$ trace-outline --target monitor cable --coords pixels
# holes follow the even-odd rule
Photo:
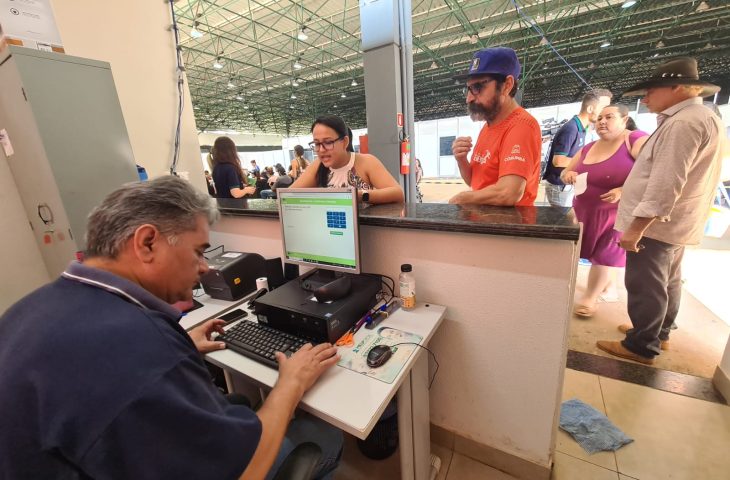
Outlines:
[[[428,348],[420,344],[413,342],[403,342],[390,345],[391,348],[396,347],[400,345],[414,345],[419,347],[427,351],[432,357],[435,364],[435,369],[432,377],[429,382],[428,389],[430,390],[433,383],[435,379],[440,366],[438,362],[434,353]]]

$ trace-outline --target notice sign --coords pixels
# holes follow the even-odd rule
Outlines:
[[[7,43],[43,50],[60,52],[64,52],[52,8],[49,0],[0,0],[0,47]]]

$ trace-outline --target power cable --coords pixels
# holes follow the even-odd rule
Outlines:
[[[174,7],[175,0],[169,0],[172,20],[172,30],[174,34],[174,38],[176,54],[176,65],[178,100],[177,119],[173,143],[174,147],[173,152],[173,156],[170,171],[170,175],[177,175],[177,167],[180,151],[180,144],[182,116],[184,104],[184,78],[183,74],[185,70],[183,65],[179,40],[178,24],[177,23]]]

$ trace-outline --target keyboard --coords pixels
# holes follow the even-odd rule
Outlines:
[[[244,320],[226,330],[225,334],[216,338],[216,340],[223,341],[228,348],[247,357],[278,370],[278,363],[275,357],[275,352],[280,351],[289,357],[305,344],[312,341],[303,338],[288,334],[256,322]]]

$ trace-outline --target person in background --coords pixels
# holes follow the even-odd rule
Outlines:
[[[647,137],[647,133],[627,128],[630,119],[627,107],[623,105],[611,105],[604,108],[596,117],[596,129],[600,140],[588,144],[579,150],[569,164],[562,170],[561,181],[573,187],[579,174],[587,174],[587,191],[575,197],[573,205],[577,219],[584,224],[580,256],[591,262],[586,290],[573,309],[575,315],[585,318],[593,317],[597,309],[597,303],[600,295],[617,296],[615,284],[616,270],[625,266],[626,254],[618,245],[620,235],[614,228],[622,188]]]
[[[235,143],[228,137],[218,137],[215,141],[211,151],[214,166],[212,175],[216,188],[217,198],[241,198],[255,195],[256,191],[255,186],[249,186],[246,173],[241,167],[240,160],[237,153]]]
[[[259,172],[260,174],[260,167],[257,165],[256,160],[252,160],[250,161],[251,167],[251,171],[252,173]]]
[[[403,190],[377,157],[372,155],[355,153],[351,144],[352,132],[341,118],[335,115],[323,115],[316,118],[311,129],[314,141],[309,144],[313,151],[318,152],[318,158],[294,183],[291,187],[326,187],[335,188],[352,186],[356,188],[360,200],[367,203],[375,204],[404,202]]]
[[[547,159],[547,163],[543,178],[548,182],[545,186],[546,197],[551,206],[571,207],[573,203],[573,186],[564,184],[559,177],[561,173],[585,142],[586,130],[591,124],[595,124],[599,113],[610,103],[613,95],[608,89],[596,89],[586,93],[583,97],[579,114],[574,116],[559,129],[552,140]]]
[[[598,341],[596,347],[612,355],[652,365],[655,356],[668,347],[669,334],[679,310],[681,294],[681,264],[685,246],[699,244],[703,236],[704,228],[715,194],[721,172],[723,132],[724,128],[719,118],[702,103],[702,98],[718,92],[721,88],[699,78],[696,59],[689,57],[678,57],[659,65],[648,80],[633,86],[624,95],[644,95],[642,101],[650,112],[657,113],[657,129],[646,142],[624,186],[616,220],[616,229],[621,232],[620,245],[627,253],[625,283],[628,294],[628,309],[631,325],[622,325],[618,329],[626,334],[623,341]]]
[[[268,189],[261,191],[261,198],[268,199],[273,199],[277,198],[276,191],[280,188],[287,188],[291,186],[294,181],[286,172],[284,168],[281,164],[276,164],[276,169],[277,173],[275,182],[271,185],[270,189]]]
[[[216,195],[215,187],[213,181],[212,177],[209,171],[205,169],[204,173],[207,185],[207,189],[210,196],[215,197]]]
[[[255,178],[255,185],[256,191],[255,196],[261,198],[261,193],[269,188],[267,180],[264,176],[264,174],[258,171],[254,171],[253,174]]]
[[[309,163],[304,157],[304,148],[300,145],[295,145],[294,150],[295,156],[292,162],[289,174],[292,178],[296,180],[306,169],[309,165]]]
[[[420,159],[416,158],[415,160],[416,164],[416,170],[415,174],[416,178],[416,188],[417,202],[422,204],[423,200],[423,196],[422,192],[420,188],[420,183],[422,179],[423,175],[423,169],[421,164]]]
[[[472,120],[486,122],[479,135],[476,145],[472,145],[472,137],[457,137],[451,146],[462,177],[471,190],[459,193],[450,199],[449,204],[481,204],[507,206],[533,206],[537,194],[540,169],[541,132],[538,122],[514,100],[517,90],[517,80],[522,70],[514,50],[502,47],[480,49],[474,54],[468,74],[461,76],[466,78],[466,103]],[[467,157],[472,150],[471,162]]]
[[[293,415],[302,395],[340,358],[331,344],[306,345],[289,358],[278,352],[278,381],[258,411],[231,402],[213,385],[202,354],[226,348],[210,335],[223,331],[224,320],[212,319],[187,333],[178,323],[182,313],[169,304],[192,299],[193,286],[209,268],[203,252],[209,247],[209,227],[220,215],[208,196],[176,176],[163,176],[147,182],[130,183],[109,194],[88,218],[86,255],[83,263],[72,262],[59,278],[23,298],[0,316],[0,411],[3,417],[0,432],[0,476],[9,479],[151,478],[158,479],[207,479],[262,478],[275,471],[297,444],[314,441],[324,453],[315,473],[319,478],[330,474],[337,465],[342,446],[342,431],[306,414]]]

